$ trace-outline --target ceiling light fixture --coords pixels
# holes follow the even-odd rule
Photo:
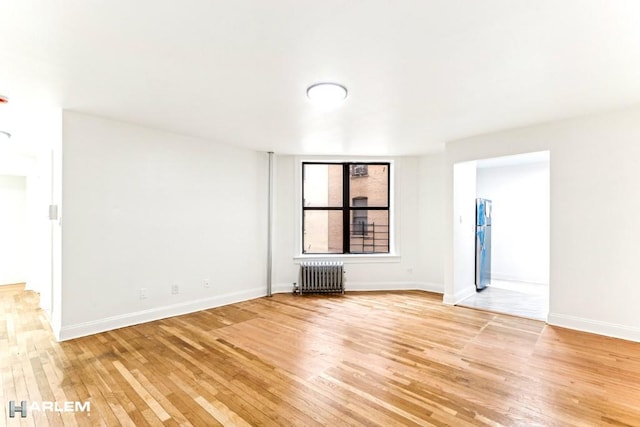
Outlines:
[[[312,85],[307,88],[307,96],[313,103],[323,107],[335,107],[347,98],[347,91],[346,87],[336,83],[322,82],[324,83],[317,83]]]
[[[7,139],[7,140],[11,138],[11,134],[8,132],[1,130],[0,131],[0,139]],[[8,104],[9,100],[6,96],[0,94],[0,105],[4,105]]]

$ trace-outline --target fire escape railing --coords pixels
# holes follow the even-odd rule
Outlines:
[[[358,221],[352,224],[351,223],[350,242],[351,253],[389,253],[389,225],[377,225],[374,223],[367,223],[363,221]]]

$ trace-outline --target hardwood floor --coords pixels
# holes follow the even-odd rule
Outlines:
[[[546,425],[640,425],[640,344],[551,327],[542,322],[442,305],[441,296],[424,292],[354,293],[333,297],[278,295],[122,329],[56,344],[42,311],[37,308],[37,295],[17,287],[0,289],[0,425],[14,426],[33,425],[191,425],[196,426],[297,425],[301,426],[338,425]],[[8,418],[8,401],[90,401],[91,412],[29,412],[27,418]]]

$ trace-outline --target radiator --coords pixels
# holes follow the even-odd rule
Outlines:
[[[344,293],[345,282],[344,277],[344,271],[343,262],[317,261],[310,261],[300,263],[300,274],[298,290],[300,294],[307,293]]]

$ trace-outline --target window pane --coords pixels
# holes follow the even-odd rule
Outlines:
[[[351,253],[389,253],[389,212],[385,210],[351,210],[350,239],[350,245]]]
[[[351,221],[353,234],[358,235],[362,235],[366,233],[368,218],[367,210],[353,210],[352,213],[352,219]],[[352,207],[368,207],[368,201],[366,197],[358,197],[352,199]]]
[[[341,210],[306,210],[304,214],[303,247],[303,253],[343,253],[343,219]]]
[[[367,199],[368,206],[381,207],[388,207],[388,194],[389,190],[388,185],[389,169],[388,165],[370,165],[350,165],[350,188],[351,206],[355,207],[355,200]]]
[[[343,169],[341,164],[303,164],[304,185],[303,192],[304,199],[303,203],[305,207],[342,207],[342,191],[343,187],[342,180],[342,171]]]

